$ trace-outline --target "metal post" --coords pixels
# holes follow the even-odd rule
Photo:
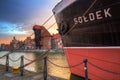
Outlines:
[[[88,60],[86,59],[84,59],[84,66],[85,76],[85,80],[88,80],[88,71],[87,64]]]
[[[6,55],[6,72],[9,71],[9,55]]]
[[[20,67],[20,76],[23,76],[24,70],[24,56],[21,56],[21,60]]]
[[[47,57],[45,57],[44,60],[44,80],[47,80]]]

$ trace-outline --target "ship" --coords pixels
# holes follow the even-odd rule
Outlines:
[[[63,47],[68,61],[69,67],[81,63],[79,62],[83,62],[83,64],[81,65],[70,68],[71,74],[77,77],[79,77],[78,80],[120,80],[120,0],[61,0],[52,10],[58,26],[58,30],[61,37],[63,43]],[[84,64],[84,63],[86,59],[87,67],[84,66]],[[85,73],[86,70],[84,69],[87,69],[87,72]],[[74,79],[72,80],[76,80],[78,79]],[[88,77],[88,79],[85,78]]]

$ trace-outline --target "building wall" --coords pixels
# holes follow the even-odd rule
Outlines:
[[[53,35],[52,39],[51,43],[52,41],[52,49],[61,49],[62,47],[62,42],[59,34],[53,34],[52,37]]]
[[[38,25],[34,25],[33,28],[38,29],[42,30],[41,31],[41,40],[40,41],[41,49],[51,49],[51,34],[47,31],[49,30],[45,30],[47,29],[43,26]]]
[[[32,37],[27,37],[24,41],[24,45],[25,43],[24,48],[25,50],[30,49],[28,50],[35,49],[35,43],[33,39],[30,38]]]

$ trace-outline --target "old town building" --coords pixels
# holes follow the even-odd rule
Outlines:
[[[36,41],[36,45],[38,45],[40,49],[51,49],[51,35],[48,31],[44,26],[36,25],[34,25],[33,28],[35,35],[35,40],[39,40],[37,41],[39,42]]]
[[[53,33],[51,42],[52,46],[51,44],[52,49],[61,49],[62,47],[62,42],[59,34],[54,34]]]
[[[35,43],[33,39],[30,38],[32,37],[27,37],[24,41],[24,49],[26,50],[30,49],[29,50],[35,49]]]

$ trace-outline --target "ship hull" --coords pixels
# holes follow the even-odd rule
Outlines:
[[[120,60],[120,48],[114,48],[116,47],[111,48],[111,47],[106,48],[105,46],[105,48],[103,47],[96,48],[92,47],[65,47],[64,49],[66,54],[69,65],[70,66],[72,66],[80,63],[83,62],[84,59],[88,59],[88,62],[90,62],[103,69],[115,72],[118,73],[116,72],[120,72],[120,65],[119,67],[120,63],[119,64]],[[89,79],[94,80],[115,80],[113,79],[119,80],[120,78],[120,76],[118,74],[112,73],[105,71],[99,69],[93,66],[88,63],[88,75]],[[74,68],[70,68],[71,73],[81,77],[85,77],[84,66],[84,64],[83,64],[79,66],[77,66]]]
[[[120,1],[118,0],[108,0],[110,1],[104,0],[70,0],[68,1],[72,1],[69,5],[67,4],[67,7],[58,10],[62,5],[63,4],[67,3],[67,1],[68,0],[61,0],[64,1],[60,3],[53,9],[53,13],[55,14],[56,21],[58,26],[58,30],[62,40],[65,52],[67,57],[68,63],[70,67],[77,64],[81,62],[86,58],[90,63],[88,63],[88,75],[89,79],[94,80],[112,80],[117,79],[115,80],[120,80],[120,62],[120,37],[120,10]],[[84,70],[84,64],[81,65],[76,67],[70,68],[72,74],[79,75],[77,76],[85,77]]]

